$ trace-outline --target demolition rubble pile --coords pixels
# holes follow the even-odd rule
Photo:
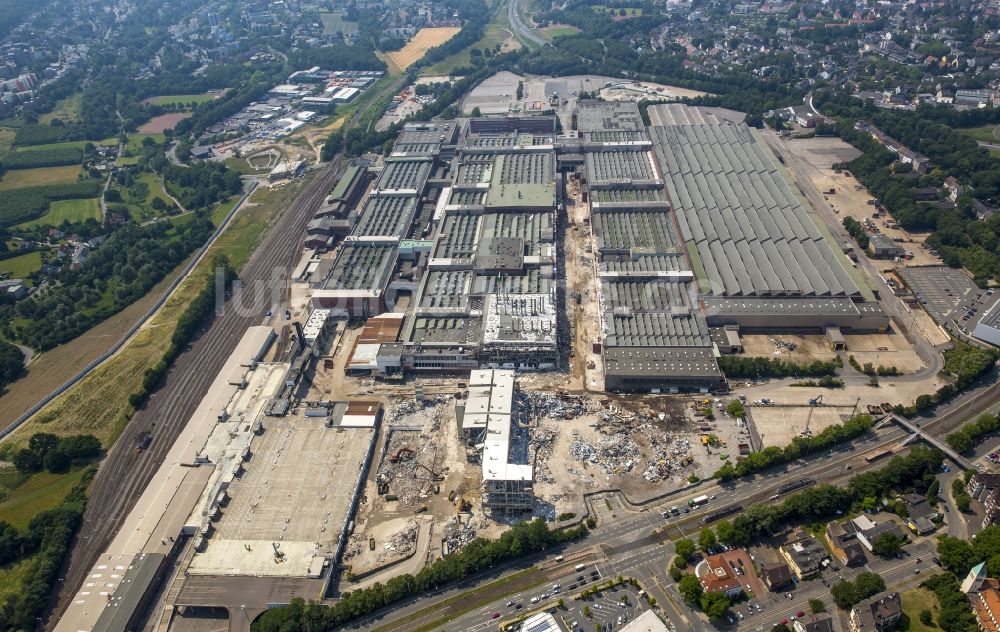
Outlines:
[[[585,397],[558,392],[554,395],[546,392],[531,391],[524,393],[530,403],[530,409],[535,417],[551,419],[571,419],[583,416],[589,413],[596,412],[593,401]]]
[[[693,458],[691,454],[691,442],[687,437],[661,433],[650,424],[644,424],[638,429],[649,441],[651,452],[643,477],[646,481],[659,481],[682,472],[684,468],[693,462]]]
[[[578,436],[573,439],[569,449],[572,456],[579,461],[598,465],[608,475],[624,475],[631,471],[638,462],[640,457],[640,448],[625,431],[603,436],[594,444],[590,444]]]
[[[413,549],[416,543],[419,530],[419,526],[417,522],[412,520],[407,522],[404,528],[390,536],[389,540],[383,544],[383,549],[384,555],[379,557],[384,559],[408,555]]]
[[[438,444],[433,440],[430,434],[392,430],[388,442],[388,448],[377,472],[375,481],[380,494],[394,495],[402,507],[415,506],[420,500],[432,494],[437,483],[431,473],[435,468]]]
[[[460,516],[454,516],[445,523],[443,530],[443,536],[444,544],[449,553],[454,553],[472,541],[476,536],[476,531],[470,526],[462,522]]]

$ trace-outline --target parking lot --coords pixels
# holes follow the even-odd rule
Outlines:
[[[640,598],[638,589],[626,583],[614,588],[600,592],[586,600],[567,600],[565,610],[559,610],[555,616],[569,630],[587,632],[594,632],[599,624],[607,631],[615,630],[636,617],[647,607],[644,601]]]
[[[898,273],[920,303],[936,322],[943,325],[954,319],[965,328],[968,323],[974,323],[980,313],[993,303],[994,297],[992,293],[979,289],[963,271],[945,266],[903,267]]]

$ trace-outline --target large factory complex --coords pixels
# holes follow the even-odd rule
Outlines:
[[[602,376],[604,391],[709,392],[727,388],[718,357],[741,351],[741,333],[814,332],[839,341],[843,334],[886,331],[890,320],[753,129],[704,109],[678,105],[650,105],[647,126],[636,103],[581,100],[572,115],[570,130],[560,130],[555,116],[504,116],[406,124],[386,156],[350,163],[308,224],[304,255],[292,275],[290,309],[247,331],[120,531],[55,629],[65,632],[131,630],[149,607],[164,599],[163,613],[190,607],[286,599],[289,593],[316,599],[331,594],[361,505],[382,510],[398,477],[372,487],[373,476],[386,462],[401,466],[454,428],[451,451],[476,471],[465,490],[479,500],[485,515],[522,517],[537,508],[536,454],[529,459],[527,396],[517,389],[518,372],[560,371],[581,360]],[[459,392],[449,391],[430,432],[383,420],[393,406],[374,389],[412,376],[457,375]],[[435,453],[399,477],[428,477],[415,502],[432,504],[448,474]],[[577,223],[583,210],[585,247],[566,246],[570,209]],[[352,399],[346,376],[362,376],[365,400]],[[571,318],[582,302],[597,316],[574,325]],[[565,279],[587,280],[588,291],[572,290]],[[405,520],[416,520],[428,507],[409,507]],[[410,390],[421,407],[423,381]]]
[[[811,209],[790,186],[771,153],[745,124],[722,119],[700,108],[678,105],[651,105],[647,128],[635,103],[582,100],[574,116],[575,129],[557,135],[555,116],[509,117],[408,124],[379,167],[350,167],[312,223],[307,243],[317,254],[297,272],[311,287],[313,305],[344,318],[369,318],[377,324],[355,349],[347,368],[384,377],[490,368],[548,370],[565,363],[565,309],[559,243],[567,182],[578,180],[593,231],[592,254],[602,318],[592,344],[600,352],[607,390],[712,390],[724,385],[715,357],[738,350],[740,331],[826,332],[829,336],[887,330],[888,318]]]

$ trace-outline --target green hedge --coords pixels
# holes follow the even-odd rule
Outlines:
[[[816,361],[806,364],[799,364],[772,358],[727,355],[719,358],[717,363],[728,378],[770,378],[793,377],[818,377],[835,375],[840,365],[839,359],[835,362]]]

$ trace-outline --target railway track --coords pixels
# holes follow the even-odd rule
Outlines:
[[[104,460],[92,484],[83,523],[71,551],[59,594],[46,627],[50,629],[67,606],[100,554],[106,549],[201,400],[215,376],[248,327],[260,323],[271,302],[266,299],[271,293],[276,270],[283,271],[286,276],[301,254],[301,241],[306,225],[334,183],[343,159],[338,157],[309,183],[303,192],[278,218],[240,272],[243,287],[240,294],[244,306],[261,306],[254,310],[226,308],[192,344],[191,349],[179,357],[163,386],[154,393],[147,405],[133,416]],[[152,441],[143,453],[137,455],[134,446],[140,435],[148,430],[152,430]],[[281,288],[282,295],[287,297],[288,286]]]

